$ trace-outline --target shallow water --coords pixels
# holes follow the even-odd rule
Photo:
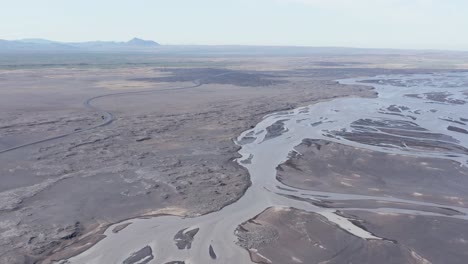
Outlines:
[[[251,176],[252,185],[241,199],[217,212],[194,218],[183,218],[172,216],[127,220],[132,224],[118,233],[112,233],[113,225],[104,233],[107,237],[89,250],[69,260],[70,263],[121,263],[134,253],[147,246],[151,247],[154,259],[148,263],[164,263],[172,261],[185,261],[185,263],[250,263],[250,257],[247,251],[236,245],[235,229],[242,223],[256,216],[269,207],[292,207],[320,214],[352,234],[367,239],[381,239],[354,225],[347,219],[337,214],[335,209],[317,207],[308,202],[287,198],[291,195],[301,199],[360,200],[377,200],[437,207],[441,205],[387,197],[342,194],[301,190],[286,186],[276,180],[276,167],[287,160],[292,150],[305,139],[321,139],[375,151],[424,157],[434,157],[458,161],[462,167],[468,165],[468,157],[464,147],[468,147],[468,134],[448,130],[449,125],[468,130],[468,107],[464,102],[468,96],[463,92],[468,91],[468,73],[447,73],[443,74],[398,75],[340,80],[344,84],[366,84],[374,86],[379,94],[378,98],[342,98],[319,103],[289,111],[268,115],[256,127],[241,134],[236,142],[241,146],[239,163],[247,168]],[[406,139],[414,138],[416,142],[428,134],[427,143],[431,146],[443,146],[443,148],[432,148],[410,145],[394,144],[390,141],[380,142],[371,142],[359,140],[352,136],[358,133],[372,133],[389,136],[388,131],[381,131],[376,124],[392,126],[395,133],[403,132]],[[201,229],[195,236],[190,249],[178,250],[173,237],[184,228],[190,230],[196,228]],[[425,215],[436,215],[468,220],[465,214],[451,216],[421,211],[390,208],[368,209],[352,208],[374,212]],[[467,214],[468,208],[443,206]],[[435,140],[430,133],[440,134]],[[361,119],[367,119],[366,122],[355,123]],[[271,133],[274,123],[276,131]],[[278,125],[277,121],[282,121],[282,126]]]

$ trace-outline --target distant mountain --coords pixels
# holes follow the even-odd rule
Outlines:
[[[22,39],[17,41],[25,43],[44,44],[47,44],[60,43],[58,42],[45,39],[33,38],[29,38],[31,39]]]
[[[216,56],[220,55],[247,56],[303,56],[326,55],[374,55],[391,54],[400,56],[404,55],[451,54],[460,53],[455,51],[417,50],[381,49],[338,47],[319,47],[297,46],[261,46],[227,45],[216,46],[210,45],[161,45],[153,41],[134,38],[126,42],[104,41],[76,42],[70,43],[33,38],[34,39],[8,40],[0,40],[0,54],[13,53],[132,53],[136,52],[153,53],[168,55],[193,56]],[[466,50],[463,54],[468,54]]]
[[[77,49],[71,45],[63,43],[53,42],[46,42],[30,41],[32,42],[21,40],[10,41],[6,40],[0,40],[0,52],[4,52],[27,51],[55,51],[53,50],[62,51],[72,51]]]
[[[59,42],[43,39],[32,39],[10,40],[0,40],[0,52],[25,52],[48,51],[52,52],[55,51],[59,52],[76,51],[76,52],[83,51],[149,51],[161,45],[151,40],[145,40],[137,38],[134,38],[127,42],[102,41],[80,42],[69,43],[63,42]]]
[[[156,42],[149,40],[145,40],[137,38],[133,38],[133,39],[127,42],[102,41],[81,42],[75,43],[68,43],[71,45],[78,48],[89,49],[93,50],[95,49],[99,50],[112,49],[110,50],[117,49],[143,49],[154,48],[160,46],[160,44]]]
[[[133,46],[137,46],[152,47],[160,46],[160,44],[156,42],[149,40],[145,40],[137,38],[133,38],[133,39],[127,42],[127,45]]]

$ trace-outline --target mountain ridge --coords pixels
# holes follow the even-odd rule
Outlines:
[[[4,40],[0,39],[0,51],[91,51],[114,50],[118,51],[149,50],[159,47],[161,45],[154,41],[141,39],[136,37],[126,42],[108,41],[98,41],[76,42],[62,42],[49,40],[45,39],[35,38],[15,40]]]
[[[364,55],[394,54],[398,55],[413,54],[468,54],[468,50],[439,50],[423,49],[419,50],[411,49],[369,48],[330,46],[283,46],[268,45],[264,46],[252,45],[161,45],[154,41],[141,39],[136,37],[125,42],[109,41],[61,42],[38,38],[31,38],[15,40],[6,40],[0,39],[0,54],[16,54],[23,53],[27,54],[38,53],[131,53],[150,53],[191,56],[194,55],[243,55],[262,56],[269,55],[307,56],[321,54]]]

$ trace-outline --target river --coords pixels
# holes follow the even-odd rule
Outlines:
[[[310,191],[297,189],[284,185],[276,179],[276,167],[287,160],[293,149],[305,139],[320,139],[374,151],[422,157],[433,157],[453,160],[466,167],[468,156],[464,149],[468,144],[468,135],[462,131],[467,129],[468,109],[466,104],[468,87],[468,73],[453,73],[423,74],[380,76],[339,80],[344,85],[372,85],[378,93],[378,98],[341,98],[322,102],[288,111],[268,115],[253,128],[243,132],[236,141],[241,147],[238,162],[249,170],[252,185],[239,200],[217,212],[193,218],[182,218],[174,216],[163,216],[146,219],[134,219],[123,222],[132,224],[117,233],[112,232],[113,226],[107,229],[105,238],[88,250],[68,260],[67,263],[187,263],[251,263],[248,252],[236,244],[235,230],[242,223],[256,216],[269,207],[292,207],[320,214],[352,234],[365,239],[381,239],[353,224],[347,219],[335,213],[336,209],[318,207],[299,199],[289,199],[290,195],[300,198],[310,198],[318,200],[323,196],[335,200],[369,200],[392,201],[437,207],[441,205],[395,198]],[[390,141],[370,143],[352,135],[371,133],[377,133],[384,138],[390,134],[375,129],[376,124],[384,124],[393,131],[406,131],[403,137],[415,142],[421,139],[421,133],[444,135],[436,139],[429,137],[423,139],[428,144],[433,144],[434,148],[422,148],[417,144],[394,144]],[[386,208],[382,209],[366,209],[374,212],[385,211],[413,214],[438,215],[422,211]],[[468,220],[468,208],[451,206],[451,208],[466,215],[443,216]]]

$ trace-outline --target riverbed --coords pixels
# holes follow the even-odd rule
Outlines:
[[[373,86],[378,94],[378,98],[340,98],[269,115],[254,127],[242,133],[235,142],[241,147],[238,162],[249,171],[252,184],[241,199],[217,212],[192,218],[182,218],[170,215],[143,219],[132,219],[118,224],[126,227],[114,233],[115,226],[109,227],[105,233],[106,237],[90,249],[68,260],[68,263],[251,263],[251,257],[247,250],[238,245],[237,227],[270,208],[294,208],[320,215],[332,223],[356,237],[368,240],[380,240],[384,239],[364,229],[333,208],[321,207],[319,202],[324,199],[339,201],[366,201],[371,200],[425,207],[441,208],[442,204],[416,199],[410,199],[386,195],[338,193],[292,187],[281,182],[276,178],[278,166],[286,162],[294,155],[301,155],[294,149],[307,139],[327,141],[366,150],[410,157],[424,157],[451,160],[462,166],[468,166],[468,129],[467,125],[468,119],[468,73],[459,73],[396,75],[381,76],[339,80],[341,84]],[[459,213],[450,215],[427,210],[391,208],[360,208],[358,202],[352,208],[373,212],[436,216],[467,220],[468,209],[464,204],[442,206]]]

